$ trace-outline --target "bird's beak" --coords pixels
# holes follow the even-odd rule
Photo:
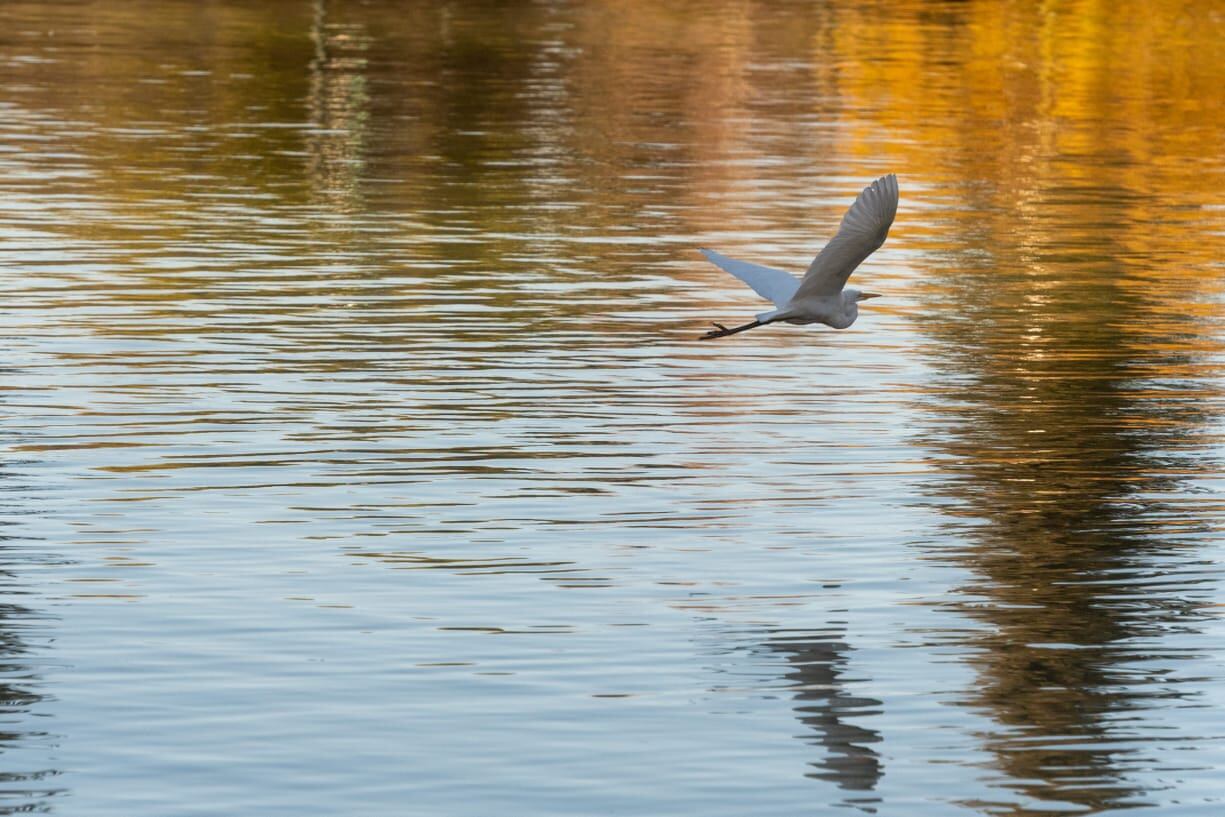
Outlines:
[[[873,298],[881,297],[882,296],[878,293],[861,292],[858,300],[865,300]]]

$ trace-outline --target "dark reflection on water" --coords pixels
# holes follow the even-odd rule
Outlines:
[[[15,459],[0,467],[0,600],[0,686],[0,814],[14,814],[48,810],[50,800],[60,793],[58,774],[47,757],[47,750],[55,739],[42,715],[46,714],[40,665],[47,653],[49,617],[46,611],[30,604],[36,594],[29,589],[31,582],[24,574],[38,566],[36,543],[21,535],[17,520],[25,512],[23,500],[29,488],[13,477],[14,470],[28,464]]]
[[[776,632],[764,643],[767,648],[786,657],[789,671],[784,677],[793,689],[796,717],[814,733],[799,737],[825,748],[826,756],[812,764],[816,768],[811,777],[836,783],[840,789],[858,792],[872,792],[883,774],[881,757],[873,747],[882,741],[880,733],[863,725],[865,716],[880,715],[883,704],[879,699],[847,693],[846,688],[849,681],[866,681],[862,678],[847,677],[853,649],[844,639],[844,628],[832,625],[828,630],[810,633]],[[858,796],[844,801],[873,813],[880,797]]]
[[[1168,742],[1195,743],[1220,736],[1171,729],[1165,717],[1171,709],[1203,707],[1202,691],[1179,665],[1202,656],[1203,642],[1192,639],[1213,618],[1220,571],[1206,547],[1220,534],[1220,520],[1204,511],[1221,503],[1201,487],[1223,464],[1201,446],[1221,398],[1212,369],[1218,342],[1204,343],[1208,325],[1192,312],[1203,295],[1188,287],[1174,290],[1128,288],[1136,278],[1152,280],[1151,262],[1120,257],[1115,249],[1151,225],[1136,221],[1137,196],[1110,186],[1108,177],[1098,185],[1043,179],[1033,189],[1008,193],[1031,200],[1038,218],[1012,210],[1007,227],[989,225],[960,252],[944,256],[950,286],[943,321],[925,329],[938,343],[930,348],[944,384],[927,444],[940,453],[938,493],[951,500],[947,530],[963,544],[932,546],[930,557],[968,566],[974,578],[943,604],[979,625],[970,635],[959,635],[978,680],[962,703],[986,712],[995,725],[983,738],[1006,785],[1029,797],[1093,811],[1152,803],[1153,792],[1133,778],[1136,771],[1173,773],[1196,765]],[[1028,256],[1027,264],[1010,268],[984,258]],[[1084,238],[1072,249],[1050,252],[1070,235]],[[1000,812],[1045,813],[1045,807],[1004,809]]]

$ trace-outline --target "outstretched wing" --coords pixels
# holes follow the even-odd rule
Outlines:
[[[749,286],[760,296],[774,303],[777,307],[781,307],[793,297],[800,286],[800,280],[784,271],[728,258],[707,248],[700,251],[713,263],[734,276]]]
[[[816,257],[810,265],[794,297],[799,298],[813,296],[836,295],[841,292],[851,274],[868,256],[882,245],[896,214],[899,197],[896,175],[890,174],[876,180],[861,192],[843,218],[838,232]]]

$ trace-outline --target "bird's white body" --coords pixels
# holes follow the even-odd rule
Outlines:
[[[846,289],[836,295],[816,295],[789,301],[786,308],[772,310],[758,314],[755,319],[762,324],[781,321],[799,325],[815,323],[821,323],[836,329],[845,329],[852,325],[858,317],[858,302],[865,293],[852,289]]]
[[[758,314],[753,323],[731,329],[716,324],[719,330],[709,332],[703,339],[720,337],[771,323],[783,321],[794,324],[822,323],[839,330],[852,326],[858,316],[858,302],[877,295],[844,288],[849,276],[868,256],[882,245],[896,214],[899,197],[896,175],[890,174],[875,181],[861,192],[843,218],[839,231],[811,263],[802,280],[784,271],[732,259],[710,250],[701,250],[708,259],[749,286],[762,297],[773,302],[777,308]]]

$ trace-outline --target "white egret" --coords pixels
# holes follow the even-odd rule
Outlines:
[[[858,316],[858,302],[880,295],[844,288],[849,276],[872,253],[882,245],[896,214],[899,197],[896,175],[890,174],[878,179],[860,193],[843,218],[838,232],[812,261],[802,281],[784,271],[732,259],[706,249],[700,250],[710,261],[751,287],[757,294],[774,303],[775,309],[758,314],[751,323],[729,328],[719,323],[699,339],[720,338],[778,321],[794,324],[823,323],[839,330],[852,325]]]

